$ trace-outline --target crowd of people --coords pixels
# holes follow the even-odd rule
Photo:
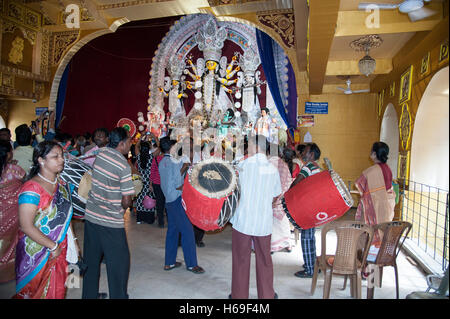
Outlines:
[[[196,275],[206,272],[197,262],[197,247],[204,247],[203,231],[191,223],[182,204],[183,183],[187,168],[194,163],[193,153],[184,162],[172,159],[175,142],[167,136],[159,139],[152,134],[145,134],[133,145],[127,130],[121,127],[111,130],[99,128],[92,133],[72,137],[57,131],[54,126],[54,116],[51,112],[48,127],[42,132],[41,117],[31,127],[24,123],[15,129],[16,141],[12,141],[9,129],[0,129],[0,202],[2,211],[1,230],[0,282],[16,279],[16,298],[65,298],[66,265],[79,263],[81,255],[85,270],[83,277],[82,298],[91,299],[99,298],[100,265],[103,258],[107,268],[109,298],[128,298],[127,284],[130,270],[130,254],[124,226],[124,214],[128,209],[135,210],[137,223],[156,223],[162,228],[167,227],[165,245],[164,270],[168,271],[182,266],[182,262],[176,261],[178,246],[182,247],[186,269]],[[294,244],[291,238],[292,226],[284,211],[281,200],[284,193],[301,181],[322,171],[318,162],[322,151],[314,142],[283,148],[275,155],[269,151],[271,145],[264,135],[257,135],[246,144],[244,155],[236,164],[241,192],[239,204],[230,221],[232,228],[232,273],[230,298],[248,298],[251,253],[255,252],[258,299],[277,298],[273,283],[272,253],[282,251],[291,252]],[[370,155],[375,165],[364,171],[355,184],[362,195],[356,217],[372,225],[393,219],[392,172],[386,162],[390,150],[384,142],[373,143]],[[92,184],[86,204],[84,219],[84,245],[81,251],[71,226],[72,214],[71,194],[75,186],[62,180],[58,176],[63,171],[66,154],[80,158],[92,168]],[[315,228],[300,231],[304,266],[293,275],[302,278],[312,278],[316,256]],[[133,180],[134,175],[139,175],[143,185],[140,193],[136,195]]]

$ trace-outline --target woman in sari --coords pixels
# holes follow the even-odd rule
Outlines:
[[[67,256],[71,263],[75,263],[77,259],[76,249],[70,223],[72,217],[71,188],[58,179],[58,174],[63,170],[64,164],[63,149],[55,142],[46,141],[37,145],[33,153],[33,165],[25,183],[21,188],[18,199],[19,207],[19,222],[20,226],[19,239],[16,249],[16,295],[12,298],[37,298],[60,299],[65,297],[65,282],[67,278]]]
[[[291,230],[290,223],[283,208],[281,200],[284,194],[289,188],[293,180],[292,176],[287,163],[284,160],[277,156],[271,156],[269,160],[279,171],[281,186],[282,190],[281,195],[277,197],[272,206],[273,208],[273,224],[271,240],[271,252],[282,251],[291,252],[293,244],[291,238]]]
[[[0,141],[0,284],[15,279],[14,267],[15,263],[15,249],[18,238],[19,221],[18,220],[18,204],[17,197],[26,173],[21,167],[12,163],[13,151],[10,141]]]
[[[153,224],[155,220],[155,214],[156,208],[147,208],[144,203],[145,203],[145,198],[148,197],[155,200],[155,195],[151,186],[151,182],[150,178],[151,168],[153,158],[153,154],[151,151],[151,144],[147,140],[147,134],[143,139],[139,139],[135,146],[135,152],[137,156],[137,166],[139,174],[142,178],[143,186],[142,190],[137,197],[136,204],[136,218],[137,224],[141,224],[143,222],[150,224]]]
[[[303,165],[301,165],[301,161],[298,160],[296,151],[292,149],[288,148],[284,148],[283,153],[283,159],[286,164],[287,164],[292,178],[295,179],[298,175]]]
[[[299,144],[295,147],[296,155],[295,153],[295,158],[291,161],[293,161],[293,163],[297,164],[298,168],[295,168],[295,171],[291,173],[293,173],[293,178],[295,179],[302,168],[303,168],[304,164],[302,160],[301,161],[302,155],[306,147],[306,144],[302,143],[303,144]]]
[[[372,147],[370,157],[375,164],[365,170],[355,183],[358,190],[361,196],[360,202],[357,209],[356,218],[358,221],[364,218],[364,222],[369,225],[374,225],[393,220],[394,215],[395,195],[392,185],[392,171],[386,163],[388,158],[389,150],[388,145],[382,142],[375,142]],[[374,244],[380,243],[382,236],[377,232],[374,236]]]

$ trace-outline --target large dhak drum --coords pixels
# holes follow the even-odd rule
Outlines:
[[[78,196],[80,196],[86,200],[86,202],[89,196],[89,191],[91,190],[92,186],[92,170],[88,170],[83,176],[79,184],[78,191]],[[143,188],[143,184],[141,176],[136,174],[132,174],[132,180],[134,187],[135,192],[134,196],[138,196],[142,190]]]
[[[237,173],[233,166],[229,163],[217,158],[210,158],[196,164],[188,170],[185,178],[182,195],[182,202],[188,217],[192,223],[199,228],[208,231],[217,230],[223,228],[233,215],[239,202],[240,196],[240,192]]]
[[[352,207],[353,203],[352,197],[345,184],[336,172],[332,170],[326,170],[311,176],[301,181],[285,193],[282,202],[284,209],[288,218],[297,229],[307,229],[320,226],[330,222],[340,217]]]
[[[87,174],[91,169],[91,167],[80,159],[74,157],[68,158],[66,157],[63,170],[60,174],[60,178],[67,183],[74,185],[74,189],[72,194],[73,214],[74,218],[80,219],[84,218],[85,212],[86,202],[86,198],[85,198],[79,194],[79,188],[81,180],[84,174]]]

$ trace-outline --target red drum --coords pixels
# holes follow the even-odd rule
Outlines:
[[[293,224],[297,228],[301,230],[320,226],[330,222],[340,217],[351,208],[353,204],[353,200],[351,195],[344,183],[337,173],[332,170],[328,170],[313,175],[303,180],[286,192],[282,201],[284,209],[288,218]]]
[[[185,178],[182,195],[182,203],[187,215],[191,222],[199,228],[208,231],[216,230],[224,227],[233,215],[237,207],[240,196],[237,174],[233,166],[229,163],[217,158],[210,158],[196,164],[188,170]]]

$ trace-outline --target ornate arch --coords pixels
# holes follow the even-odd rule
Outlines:
[[[257,12],[255,21],[231,16],[219,16],[215,18],[220,21],[225,21],[238,22],[243,24],[247,24],[264,32],[270,36],[285,52],[288,57],[290,62],[295,70],[298,70],[298,65],[293,34],[291,37],[290,32],[286,32],[287,29],[291,30],[295,30],[294,19],[292,10],[272,10],[274,11],[261,12]]]
[[[170,57],[177,55],[178,60],[183,59],[196,44],[193,37],[203,23],[212,16],[208,14],[194,14],[183,17],[172,26],[160,43],[154,57],[150,72],[149,95],[148,103],[149,107],[163,105],[163,101],[159,89],[164,86],[165,69],[169,62]],[[265,25],[258,21],[255,22],[248,20],[231,16],[219,16],[214,18],[229,30],[232,30],[233,34],[229,33],[227,39],[232,41],[239,45],[244,51],[248,43],[253,46],[253,49],[257,52],[256,36],[253,28],[256,28],[270,35],[285,52],[295,69],[296,66],[296,58],[292,59],[292,53],[293,49],[289,47],[276,30]]]
[[[165,71],[171,57],[176,56],[179,61],[184,60],[191,50],[197,45],[194,39],[194,37],[200,27],[205,24],[208,19],[212,16],[208,14],[194,14],[186,16],[175,22],[160,43],[153,59],[150,72],[149,95],[148,103],[149,107],[153,106],[162,107],[163,101],[159,89],[164,86]],[[249,23],[242,23],[236,24],[235,21],[221,21],[221,26],[225,26],[229,31],[226,39],[235,43],[244,50],[250,46],[257,52],[256,36],[254,30]]]
[[[287,52],[293,48],[288,47],[283,40],[279,34],[271,28],[262,24],[261,22],[256,23],[252,21],[244,19],[231,16],[219,16],[215,18],[219,21],[222,21],[235,22],[248,25],[258,29],[268,34]]]

